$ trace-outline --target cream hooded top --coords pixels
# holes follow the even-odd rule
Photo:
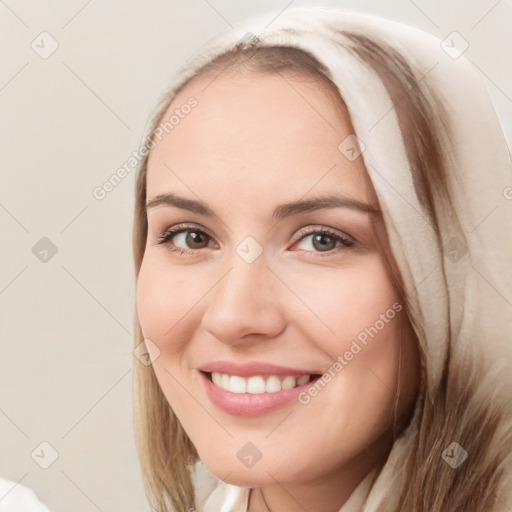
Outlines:
[[[267,26],[268,20],[254,19],[217,37],[205,45],[175,78],[162,102],[167,102],[181,84],[212,59],[236,45],[288,45],[307,50],[330,70],[331,76],[348,108],[355,131],[362,145],[364,162],[380,202],[392,249],[407,289],[410,311],[422,331],[417,333],[426,357],[426,400],[431,400],[444,372],[471,361],[486,369],[479,385],[480,401],[489,401],[492,392],[494,403],[502,404],[512,398],[509,371],[512,357],[512,181],[510,155],[498,120],[479,74],[463,54],[466,48],[458,34],[451,34],[443,41],[416,28],[369,16],[319,8],[286,10]],[[448,218],[440,212],[443,247],[436,242],[435,233],[415,189],[394,106],[386,89],[376,73],[345,48],[351,44],[342,31],[350,31],[383,41],[397,50],[412,66],[419,81],[423,81],[435,90],[448,111],[452,141],[446,141],[449,186],[466,240],[455,237]],[[420,404],[418,400],[410,425],[395,442],[385,465],[374,482],[372,473],[364,479],[339,512],[374,511],[385,497],[388,511],[393,509],[406,476],[402,471],[413,440],[418,432]],[[197,475],[196,488],[198,496],[204,497],[200,510],[207,512],[245,512],[249,490]],[[512,510],[512,492],[501,497]],[[512,474],[509,464],[504,474]]]

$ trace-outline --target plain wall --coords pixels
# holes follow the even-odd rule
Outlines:
[[[131,241],[134,177],[133,171],[103,199],[96,199],[92,192],[122,166],[139,146],[148,115],[174,70],[217,33],[259,13],[268,13],[269,21],[286,7],[312,4],[370,13],[411,24],[442,38],[457,30],[470,44],[465,55],[477,65],[510,141],[512,132],[512,70],[510,66],[512,3],[507,0],[428,0],[294,2],[290,6],[287,0],[243,1],[212,0],[174,1],[71,1],[27,2],[8,0],[0,3],[0,157],[1,167],[0,200],[1,252],[0,281],[1,340],[0,375],[0,475],[33,488],[53,512],[123,511],[130,512],[149,510],[144,494],[134,443],[132,409],[134,283]],[[58,43],[58,49],[45,60],[30,45],[48,48],[51,42],[40,32],[47,31]],[[58,458],[45,470],[31,456],[35,448],[41,462],[51,463],[52,449],[42,443],[46,442],[58,452]],[[47,261],[43,263],[32,251],[48,250]]]

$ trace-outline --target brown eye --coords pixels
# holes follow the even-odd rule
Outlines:
[[[183,232],[188,233],[185,238],[185,242],[188,247],[195,249],[199,249],[208,246],[208,240],[209,236],[199,231],[194,231],[188,230]],[[206,239],[206,245],[204,244]]]
[[[168,246],[169,250],[181,254],[188,253],[192,253],[201,249],[208,247],[211,236],[203,231],[192,226],[188,227],[180,226],[176,226],[167,230],[157,239],[157,243]]]

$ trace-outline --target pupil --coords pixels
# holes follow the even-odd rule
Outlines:
[[[329,245],[329,240],[331,241],[331,245],[334,240],[332,237],[326,234],[318,234],[314,236],[313,240],[313,244],[315,248],[325,249],[326,245],[325,241],[327,238],[327,245]],[[317,248],[316,242],[317,242],[321,243],[320,244]],[[330,248],[326,249],[329,250]]]
[[[200,233],[196,232],[189,232],[187,236],[187,244],[194,246],[194,244],[201,244],[201,240],[203,237]]]

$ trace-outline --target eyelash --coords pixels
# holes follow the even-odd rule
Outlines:
[[[348,237],[342,235],[338,232],[332,229],[324,227],[314,229],[303,228],[298,231],[297,236],[294,237],[294,241],[300,241],[310,235],[315,234],[326,234],[341,242],[343,246],[338,248],[323,252],[322,251],[298,250],[297,252],[313,253],[315,257],[322,257],[331,256],[338,253],[343,250],[354,246],[354,241]],[[159,236],[156,240],[156,244],[167,245],[169,250],[180,255],[189,254],[200,251],[198,249],[192,250],[188,250],[181,248],[172,246],[169,242],[177,234],[188,231],[199,233],[205,235],[211,239],[214,238],[210,234],[203,230],[191,225],[178,225],[168,229]]]

